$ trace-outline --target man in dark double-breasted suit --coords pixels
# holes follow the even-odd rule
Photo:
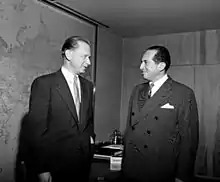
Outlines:
[[[28,120],[28,134],[26,135],[34,152],[33,156],[34,159],[32,165],[39,177],[40,182],[48,182],[81,181],[83,182],[88,181],[90,166],[92,157],[91,148],[95,138],[93,118],[93,84],[81,76],[80,76],[91,63],[90,62],[91,51],[89,42],[81,37],[73,36],[66,40],[62,48],[62,55],[64,63],[60,70],[56,72],[36,78],[32,84],[29,108]]]
[[[166,74],[167,71],[170,66],[170,55],[167,49],[161,46],[152,46],[144,52],[140,68],[143,73],[143,77],[148,80],[146,83],[140,84],[135,87],[130,98],[127,125],[124,138],[124,155],[122,163],[122,173],[125,181],[150,182],[160,182],[164,181],[173,182],[188,182],[193,180],[194,166],[198,144],[198,139],[199,127],[197,105],[193,90],[186,86],[173,80],[171,77]]]

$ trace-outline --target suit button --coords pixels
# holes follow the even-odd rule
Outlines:
[[[150,135],[151,133],[151,131],[149,130],[147,130],[147,134]]]
[[[148,148],[148,145],[144,145],[144,148]]]
[[[157,120],[158,120],[158,117],[157,116],[153,117]]]
[[[136,115],[134,114],[136,113],[132,112],[132,116]]]

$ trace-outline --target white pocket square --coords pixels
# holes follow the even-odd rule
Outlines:
[[[161,108],[170,109],[174,109],[174,106],[169,104],[168,102],[167,104],[166,104],[162,106],[161,107]]]

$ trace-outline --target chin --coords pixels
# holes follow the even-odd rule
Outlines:
[[[147,80],[149,80],[149,77],[145,74],[143,74],[143,78]]]
[[[143,77],[144,80],[146,81],[150,81],[150,79],[148,78]]]
[[[80,71],[81,74],[85,73],[85,69],[81,70]]]

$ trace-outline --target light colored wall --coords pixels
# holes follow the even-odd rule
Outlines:
[[[20,127],[20,121],[24,113],[28,110],[28,106],[30,90],[30,85],[37,76],[50,72],[55,71],[60,68],[62,62],[60,58],[60,50],[64,40],[71,35],[80,35],[88,39],[92,42],[92,48],[94,52],[94,39],[95,31],[94,26],[90,25],[78,20],[36,2],[36,0],[25,0],[21,1],[15,0],[3,0],[1,4],[0,19],[0,182],[11,182],[13,179],[13,171],[18,140],[18,135]],[[111,132],[111,128],[119,128],[119,124],[121,76],[121,39],[107,31],[100,29],[99,35],[100,39],[98,43],[98,50],[97,75],[97,101],[95,119],[97,123],[96,130],[97,138],[101,140],[106,139],[109,132]]]
[[[196,164],[196,173],[198,174],[210,176],[220,176],[220,134],[220,114],[220,83],[219,79],[220,57],[220,30],[209,30],[209,31],[162,35],[129,39],[123,39],[123,59],[122,90],[121,113],[120,117],[121,121],[120,128],[122,132],[125,129],[128,103],[131,92],[134,85],[143,81],[140,75],[139,67],[141,59],[141,55],[147,47],[157,44],[166,46],[170,51],[172,59],[172,65],[168,73],[175,79],[191,87],[195,92],[198,105],[200,122],[200,141]]]
[[[100,28],[98,32],[98,53],[97,62],[96,85],[96,90],[95,121],[95,131],[97,131],[97,140],[108,140],[110,135],[114,129],[120,129],[120,112],[121,90],[122,54],[122,39],[118,36],[105,29]]]

